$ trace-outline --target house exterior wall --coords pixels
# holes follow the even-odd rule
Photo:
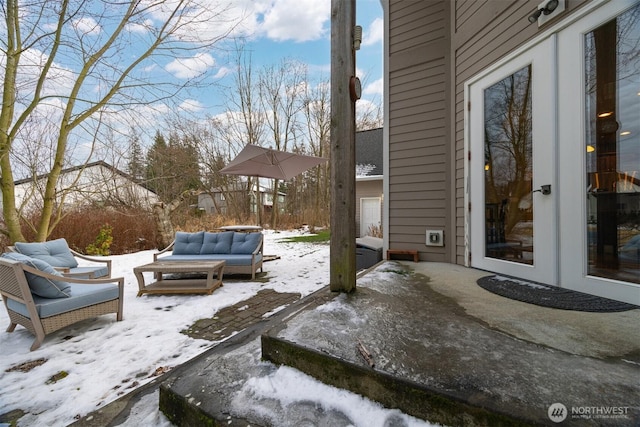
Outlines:
[[[448,1],[390,0],[387,6],[388,20],[388,113],[387,117],[388,137],[388,222],[388,238],[388,249],[418,249],[421,260],[434,261],[446,261],[448,247],[425,247],[425,229],[443,229],[446,237],[451,235],[450,214],[451,192],[447,190],[451,172],[449,157],[449,129],[447,125],[447,98],[450,86],[449,15]]]
[[[465,264],[465,220],[464,167],[466,160],[464,141],[464,84],[472,77],[536,36],[542,30],[526,19],[536,8],[540,1],[448,0],[384,0],[388,36],[387,47],[388,99],[387,103],[388,149],[388,248],[399,249],[407,248],[419,250],[421,260],[440,261]],[[445,248],[425,246],[424,229],[443,229],[445,234]],[[562,20],[585,4],[585,0],[567,1]]]
[[[466,160],[464,142],[464,84],[470,78],[534,37],[541,31],[536,24],[530,24],[527,18],[536,8],[540,1],[497,2],[493,1],[458,0],[452,3],[453,25],[451,49],[453,53],[455,90],[454,116],[455,154],[454,162],[455,176],[455,222],[456,247],[455,258],[451,261],[460,264],[465,264],[464,220],[465,216],[464,195],[464,164]],[[566,11],[563,18],[583,4],[585,1],[569,1],[566,6]]]
[[[360,201],[362,198],[375,197],[380,198],[382,202],[383,196],[383,185],[382,176],[378,179],[372,179],[360,180],[356,179],[356,212],[355,216],[356,220],[356,233],[357,237],[361,237],[360,232],[361,205]],[[382,209],[383,204],[381,203],[381,209],[380,218],[382,219],[384,216]]]
[[[153,192],[138,184],[114,168],[102,162],[97,162],[84,168],[71,168],[62,172],[58,182],[58,196],[64,193],[64,201],[60,198],[56,203],[64,203],[66,207],[70,208],[95,204],[104,204],[119,203],[130,206],[138,206],[150,209],[152,205],[159,201],[158,196]],[[35,180],[27,179],[16,183],[15,189],[17,206],[21,207],[26,211],[42,209],[44,189],[46,185],[46,177],[42,177]]]

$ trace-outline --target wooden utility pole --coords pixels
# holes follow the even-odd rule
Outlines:
[[[330,290],[336,292],[355,292],[356,263],[355,202],[355,99],[350,90],[355,77],[355,59],[354,36],[356,0],[331,0],[331,124],[330,128],[331,156],[331,202],[330,279]]]

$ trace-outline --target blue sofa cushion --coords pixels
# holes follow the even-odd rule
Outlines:
[[[231,254],[252,254],[257,248],[262,238],[262,233],[246,233],[234,232],[233,239],[231,247]]]
[[[179,232],[176,233],[175,241],[173,249],[173,254],[186,255],[199,255],[202,247],[204,235],[204,231],[200,232],[193,233]]]
[[[242,254],[203,254],[196,257],[187,255],[172,255],[160,257],[157,260],[168,261],[219,261],[224,260],[228,266],[251,266],[252,255]],[[258,263],[262,260],[262,254],[255,254],[255,262]]]
[[[29,243],[23,242],[16,242],[15,245],[16,251],[29,257],[39,259],[46,262],[53,267],[61,267],[74,268],[78,266],[77,261],[71,252],[65,239],[62,238],[45,242],[33,242]]]
[[[32,294],[45,298],[65,298],[69,296],[69,289],[71,285],[67,282],[63,280],[53,280],[35,275],[29,272],[25,272],[26,279]],[[23,263],[31,267],[52,275],[64,277],[50,265],[39,259],[29,257],[20,253],[9,252],[2,254],[2,257]]]
[[[34,301],[39,317],[44,318],[100,303],[113,300],[119,298],[119,289],[117,284],[80,284],[72,283],[69,289],[70,298],[45,298],[34,296]],[[28,311],[25,305],[12,299],[7,299],[7,305],[9,309],[29,318],[30,318]]]
[[[208,232],[204,232],[203,243],[199,254],[227,254],[231,253],[231,246],[234,233],[232,230],[227,232],[220,232],[216,233]]]

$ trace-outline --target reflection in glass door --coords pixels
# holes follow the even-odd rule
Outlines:
[[[585,35],[585,53],[586,157],[587,191],[586,197],[587,223],[587,254],[589,275],[640,283],[640,49],[640,4],[632,9],[605,23]]]
[[[513,57],[469,83],[468,90],[469,101],[468,152],[469,225],[470,235],[469,244],[470,264],[474,267],[535,281],[551,284],[557,284],[556,193],[551,191],[556,183],[554,120],[556,114],[554,93],[548,86],[554,75],[553,48],[556,39],[552,37]]]
[[[532,131],[531,90],[532,80],[531,65],[528,65],[484,90],[484,135],[485,243],[485,256],[528,264],[533,264],[533,249],[532,156]]]

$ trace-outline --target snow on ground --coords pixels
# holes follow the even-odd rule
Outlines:
[[[132,254],[111,256],[113,268],[112,277],[125,277],[124,320],[115,322],[115,314],[102,316],[95,320],[84,321],[47,336],[42,346],[34,352],[28,351],[34,337],[20,325],[13,333],[0,332],[0,415],[19,408],[26,413],[18,422],[18,426],[64,426],[151,381],[156,373],[168,371],[214,346],[215,342],[190,338],[181,332],[199,319],[212,317],[218,310],[249,298],[262,289],[273,289],[278,292],[297,292],[305,296],[327,285],[329,281],[329,244],[319,244],[280,242],[284,238],[302,234],[298,231],[281,232],[266,230],[264,253],[282,257],[264,264],[268,282],[229,280],[211,295],[148,295],[137,297],[138,285],[132,268],[152,261],[154,251],[143,251]],[[171,425],[157,409],[158,391],[142,399],[134,409],[126,425]],[[292,382],[323,394],[323,399],[343,399],[347,392],[326,386],[302,374],[278,370],[269,381]],[[353,409],[364,426],[371,426],[371,413],[384,410],[377,404],[365,399],[353,397]],[[25,372],[14,368],[39,358],[47,361]],[[0,326],[10,324],[4,307],[0,312]],[[406,416],[411,425],[429,425]],[[261,380],[255,379],[253,386],[258,388]]]

